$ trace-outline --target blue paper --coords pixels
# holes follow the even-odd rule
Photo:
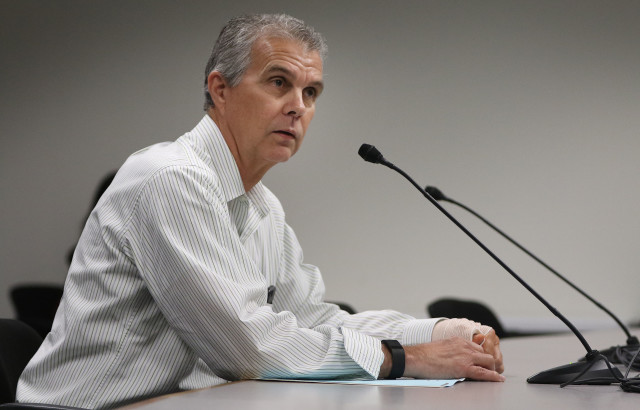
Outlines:
[[[377,386],[419,387],[427,387],[431,388],[450,387],[460,381],[464,381],[464,378],[456,379],[422,379],[400,378],[402,379],[388,380],[347,380],[303,379],[264,379],[262,380],[285,382],[319,383],[332,384],[368,385]]]

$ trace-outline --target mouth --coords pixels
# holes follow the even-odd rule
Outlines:
[[[293,131],[285,130],[276,130],[275,133],[295,139],[297,138],[295,133]]]

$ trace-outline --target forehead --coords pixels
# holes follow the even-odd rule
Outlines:
[[[297,75],[302,75],[312,81],[320,81],[322,78],[323,63],[319,53],[314,50],[310,50],[300,42],[295,40],[275,37],[276,38],[260,38],[253,44],[251,54],[251,61],[248,70],[257,73],[265,73],[277,68],[283,68]]]

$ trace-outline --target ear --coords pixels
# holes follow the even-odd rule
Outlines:
[[[214,103],[215,109],[223,110],[226,103],[226,94],[229,87],[226,81],[223,77],[219,71],[213,71],[208,75],[207,80],[207,87],[210,95]]]

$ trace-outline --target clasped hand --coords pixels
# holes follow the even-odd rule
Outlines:
[[[428,343],[405,347],[406,358],[405,377],[440,379],[461,378],[468,378],[476,380],[495,381],[504,381],[505,377],[501,374],[504,370],[503,359],[499,346],[499,339],[493,329],[485,335],[481,334],[474,335],[472,341],[467,340],[457,337],[449,338]]]

